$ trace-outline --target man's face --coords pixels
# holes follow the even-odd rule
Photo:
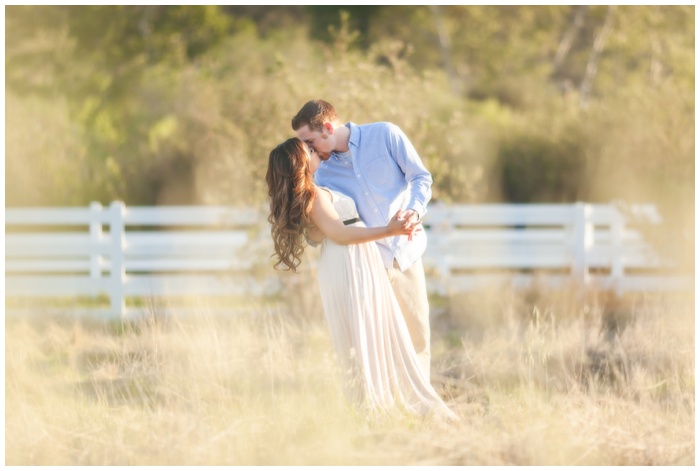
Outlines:
[[[325,129],[319,131],[311,130],[307,124],[296,130],[297,137],[318,153],[320,160],[325,161],[329,159],[332,151],[334,150],[335,141],[334,136]]]

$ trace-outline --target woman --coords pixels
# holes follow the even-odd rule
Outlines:
[[[270,154],[266,178],[271,200],[269,218],[277,261],[275,269],[281,265],[295,272],[301,260],[306,238],[321,242],[321,252],[318,264],[318,278],[323,307],[335,349],[347,375],[346,392],[354,402],[371,413],[394,410],[396,406],[419,416],[431,415],[454,420],[458,417],[444,404],[423,374],[411,342],[409,333],[384,268],[375,240],[396,235],[412,235],[414,228],[399,210],[386,227],[368,228],[360,221],[353,200],[343,194],[313,185],[313,174],[320,164],[319,155],[298,139],[292,138],[277,146]]]

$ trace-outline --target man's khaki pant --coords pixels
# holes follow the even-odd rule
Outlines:
[[[398,268],[398,264],[394,260],[394,267],[387,270],[390,282],[406,322],[420,365],[429,381],[430,377],[430,362],[431,358],[430,347],[430,334],[429,307],[424,270],[421,259],[418,259],[413,265],[403,272]]]

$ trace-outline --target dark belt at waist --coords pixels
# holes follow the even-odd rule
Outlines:
[[[353,224],[360,221],[360,218],[352,218],[354,219],[350,219],[343,221],[344,226],[345,225],[348,225]]]

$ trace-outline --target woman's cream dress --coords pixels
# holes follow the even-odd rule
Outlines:
[[[322,242],[318,268],[318,278],[323,307],[333,343],[345,377],[345,390],[352,401],[370,413],[403,409],[413,414],[423,416],[428,415],[451,419],[458,418],[439,397],[420,368],[403,315],[393,292],[377,246],[374,242],[341,246],[327,238]],[[346,195],[326,189],[331,194],[334,207],[344,221],[359,217],[353,200]],[[363,226],[363,222],[354,222],[359,226]]]

